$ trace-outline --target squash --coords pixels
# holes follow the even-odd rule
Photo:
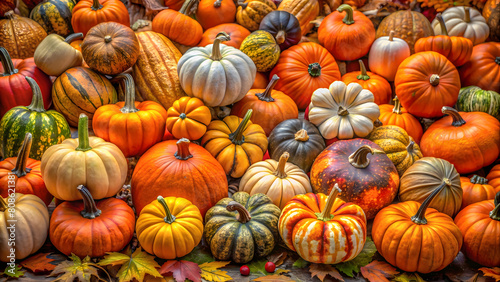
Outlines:
[[[301,30],[303,36],[307,34],[314,26],[311,22],[319,16],[320,10],[319,0],[283,0],[279,5],[278,10],[288,12],[294,15],[298,20],[300,24]]]
[[[271,70],[276,64],[280,56],[280,48],[273,36],[269,32],[261,30],[259,30],[252,33],[244,39],[239,49],[245,54],[249,56],[255,64],[256,68],[258,72],[265,72]]]
[[[500,192],[500,164],[496,165],[490,170],[490,171],[486,177],[489,181],[488,184],[494,187],[496,193]]]
[[[251,88],[252,89],[265,89],[269,83],[268,75],[267,73],[257,72],[256,71],[256,76],[253,84]]]
[[[500,39],[500,30],[499,32],[500,26],[500,6],[497,6],[497,7],[493,9],[491,14],[487,21],[488,27],[489,25],[490,31],[489,40],[498,42]]]
[[[394,125],[399,127],[405,130],[409,136],[411,136],[416,143],[419,144],[423,133],[422,125],[420,123],[415,117],[408,113],[406,109],[402,107],[397,96],[393,99],[394,101],[394,105],[384,104],[386,105],[379,105],[380,113],[379,121],[384,125]]]
[[[75,33],[81,32],[85,36],[90,29],[100,23],[107,22],[116,22],[130,27],[130,19],[128,11],[125,5],[119,0],[80,0],[73,9],[73,15],[71,19],[71,24]]]
[[[371,46],[375,39],[375,29],[372,22],[362,13],[358,11],[353,11],[352,7],[346,4],[342,4],[337,10],[324,18],[318,29],[318,41],[338,60],[350,61],[358,59],[368,54]],[[345,11],[345,16],[341,13]]]
[[[204,47],[210,44],[213,44],[215,39],[220,32],[224,32],[228,34],[231,40],[223,42],[225,45],[233,47],[239,49],[243,40],[251,33],[247,29],[237,24],[233,23],[228,23],[226,24],[222,24],[208,29],[203,33],[201,41],[198,44],[199,47]]]
[[[113,197],[95,202],[91,192],[84,185],[78,185],[76,190],[80,193],[83,201],[63,202],[55,208],[52,214],[50,222],[50,239],[53,245],[61,252],[66,255],[74,254],[82,258],[87,256],[94,257],[99,257],[103,256],[108,252],[117,252],[123,249],[133,238],[135,225],[135,215],[133,210],[126,202]]]
[[[4,17],[5,13],[6,13],[11,10],[13,10],[15,9],[17,4],[17,0],[5,0],[0,3],[0,17]]]
[[[242,3],[238,3],[238,6],[236,16],[236,21],[237,23],[251,31],[255,31],[259,29],[259,26],[263,18],[271,12],[276,10],[276,6],[273,1],[269,0],[246,0]]]
[[[482,11],[482,13],[481,13],[485,20],[488,20],[491,15],[492,11],[497,7],[500,2],[499,0],[489,0],[485,1]]]
[[[180,99],[175,101],[172,107],[169,107],[166,122],[167,130],[177,139],[186,138],[190,140],[198,140],[206,133],[208,125],[210,124],[212,117],[210,110],[200,99],[193,97],[181,97]]]
[[[49,191],[55,198],[66,201],[75,201],[81,199],[82,195],[74,188],[81,184],[86,186],[96,200],[115,196],[117,192],[121,189],[127,177],[128,167],[127,161],[121,151],[117,146],[98,137],[89,137],[88,132],[88,117],[84,114],[80,114],[80,118],[78,126],[78,139],[66,139],[60,144],[51,146],[44,154],[41,161],[41,168],[42,176]]]
[[[264,257],[270,254],[279,240],[278,229],[278,220],[281,212],[279,208],[273,204],[271,199],[265,195],[260,193],[251,196],[247,193],[243,192],[237,192],[230,198],[225,198],[221,200],[213,207],[208,210],[205,220],[204,238],[209,246],[214,257],[219,260],[226,261],[230,260],[239,263],[246,263],[250,261],[255,257]]]
[[[313,192],[309,181],[309,177],[297,166],[291,163],[287,162],[290,155],[285,151],[280,157],[279,162],[273,159],[269,159],[255,163],[245,172],[239,184],[239,190],[253,195],[258,193],[262,193],[268,196],[276,206],[282,209],[294,196]]]
[[[362,60],[358,60],[360,65],[360,71],[356,71],[347,73],[342,76],[342,81],[347,85],[351,83],[357,83],[361,85],[363,89],[369,90],[374,96],[374,102],[378,105],[384,104],[388,104],[392,98],[392,90],[391,86],[387,80],[381,76],[371,72],[367,72],[366,68]]]
[[[15,233],[15,255],[14,261],[23,259],[37,252],[44,244],[48,235],[49,221],[49,214],[47,208],[41,199],[34,195],[26,195],[19,193],[10,193],[8,198],[0,197],[0,261],[7,262],[12,262],[10,250],[14,247],[9,239]],[[12,234],[11,221],[15,221],[15,230]]]
[[[19,59],[25,59],[33,56],[37,47],[40,43],[47,35],[46,31],[36,22],[28,18],[22,17],[16,14],[12,11],[5,13],[5,19],[0,19],[0,46],[6,49],[12,58]]]
[[[326,139],[331,139],[336,138],[341,139],[351,139],[355,137],[365,137],[373,130],[373,123],[380,115],[380,111],[378,105],[374,103],[374,96],[369,90],[365,90],[359,83],[351,83],[348,85],[341,81],[336,81],[331,84],[329,88],[321,88],[315,91],[312,96],[309,108],[308,118],[313,124],[317,126],[322,136]]]
[[[397,194],[399,183],[399,177],[396,168],[390,159],[378,145],[368,140],[358,138],[350,140],[344,140],[333,143],[322,152],[318,156],[314,162],[310,174],[312,187],[314,193],[329,193],[337,182],[342,190],[341,199],[347,202],[351,202],[361,207],[365,212],[367,219],[373,219],[379,210],[390,204],[394,199]],[[373,154],[369,159],[368,154]]]
[[[305,42],[293,46],[281,53],[278,62],[271,72],[270,77],[277,75],[281,78],[276,85],[275,89],[281,91],[291,97],[295,102],[300,110],[306,109],[309,105],[311,101],[311,96],[316,89],[328,87],[334,81],[341,80],[341,74],[335,58],[326,49],[317,43]]]
[[[34,8],[30,11],[30,18],[40,24],[45,30],[49,35],[54,33],[63,37],[65,37],[74,32],[71,24],[72,12],[76,4],[74,0],[50,0],[39,4]]]
[[[87,114],[91,121],[96,110],[101,106],[109,104],[113,104],[117,102],[117,94],[113,86],[104,76],[97,73],[88,68],[80,67],[75,67],[67,70],[58,77],[55,81],[52,90],[52,97],[55,110],[63,114],[63,115],[71,126],[77,126],[80,113]]]
[[[82,50],[83,58],[89,67],[103,74],[110,75],[115,75],[123,72],[134,65],[139,55],[140,46],[134,31],[130,28],[121,24],[113,22],[104,22],[92,27],[88,32],[81,46]]]
[[[215,205],[218,201],[227,196],[228,190],[228,182],[224,171],[221,165],[204,149],[200,146],[189,142],[188,139],[183,138],[179,140],[172,140],[159,143],[154,146],[143,155],[139,160],[134,170],[131,183],[133,202],[137,213],[140,214],[143,209],[160,195],[171,197],[181,197],[187,199],[199,208],[203,217],[208,209]]]
[[[8,158],[17,156],[26,133],[31,133],[35,141],[29,154],[29,158],[40,160],[42,156],[50,146],[60,143],[65,139],[71,136],[69,125],[61,114],[53,110],[45,111],[42,97],[40,89],[34,79],[26,77],[28,83],[32,90],[32,103],[28,106],[20,106],[10,109],[3,117],[0,121],[0,152],[4,158]]]
[[[398,67],[406,58],[410,56],[410,49],[408,43],[402,39],[394,37],[396,31],[391,30],[388,36],[383,36],[376,39],[371,46],[368,57],[370,70],[390,81],[394,81]]]
[[[267,15],[263,18],[260,24],[259,29],[271,33],[276,40],[277,44],[280,46],[280,50],[283,51],[294,45],[298,44],[302,37],[301,31],[300,24],[296,17],[292,14],[288,12],[284,11],[272,11]]]
[[[290,119],[282,122],[275,127],[271,132],[268,139],[269,144],[268,148],[269,156],[276,161],[280,160],[281,155],[286,152],[294,152],[289,158],[289,162],[290,162],[296,165],[307,173],[309,172],[315,159],[325,148],[325,142],[319,131],[313,124],[306,120],[298,119]]]
[[[431,202],[444,191],[446,185],[443,181],[438,187],[431,190],[423,203],[412,201],[403,202],[391,205],[380,211],[373,222],[372,237],[378,252],[391,264],[404,271],[426,273],[439,271],[452,263],[462,247],[463,239],[460,230],[449,216],[432,208]]]
[[[458,99],[458,94],[460,90],[460,76],[454,65],[444,56],[435,52],[428,51],[414,54],[403,61],[399,66],[394,84],[395,88],[395,92],[400,101],[402,106],[410,113],[418,117],[433,118],[442,116],[441,108],[444,106],[453,106]]]
[[[214,41],[213,45],[192,48],[185,53],[178,62],[177,69],[181,85],[188,96],[200,98],[207,106],[213,107],[230,105],[242,99],[251,87],[255,78],[256,68],[252,60],[245,54],[239,50],[229,46],[221,45],[222,41],[230,40],[229,34],[224,33],[220,33]]]
[[[500,94],[494,91],[483,90],[479,87],[475,86],[470,86],[460,89],[458,100],[456,104],[456,108],[460,111],[467,112],[483,112],[487,113],[496,118],[500,120]]]
[[[238,102],[232,107],[231,114],[243,118],[246,112],[251,108],[255,113],[251,119],[252,123],[260,125],[268,136],[275,127],[280,123],[285,120],[298,118],[298,109],[294,101],[288,96],[282,92],[273,89],[277,82],[280,78],[276,75],[274,75],[266,89],[251,89],[243,99]]]
[[[41,42],[35,51],[34,58],[35,64],[45,73],[52,76],[59,76],[68,69],[74,67],[81,66],[83,62],[82,54],[80,50],[75,49],[71,44],[74,40],[79,40],[83,38],[83,34],[81,33],[70,34],[65,40],[62,36],[55,34],[50,34]]]
[[[445,10],[442,14],[449,36],[461,36],[470,39],[473,43],[474,46],[484,42],[488,37],[490,30],[486,21],[479,11],[473,8],[461,6],[463,7],[452,7]],[[432,22],[432,26],[435,35],[442,35],[442,29],[438,20],[436,19]]]
[[[470,60],[460,68],[460,75],[462,86],[477,86],[485,90],[491,90],[496,92],[500,92],[500,42],[488,42],[474,46]]]
[[[200,243],[203,235],[203,219],[199,209],[188,200],[178,197],[165,197],[159,196],[145,207],[141,212],[136,225],[137,238],[142,248],[149,253],[157,257],[164,259],[173,259],[187,255]]]
[[[500,260],[498,239],[500,236],[500,195],[498,192],[494,200],[486,200],[468,206],[459,213],[455,219],[456,224],[460,230],[464,238],[464,243],[462,249],[467,258],[475,262],[488,267],[494,267],[500,265]]]
[[[196,18],[204,30],[223,24],[231,23],[235,22],[236,8],[235,3],[231,0],[200,0],[196,12]]]
[[[477,175],[473,175],[471,178],[467,177],[462,177],[460,178],[462,190],[463,190],[463,194],[461,210],[470,205],[481,201],[490,200],[495,198],[495,191],[494,187],[488,184],[488,179],[481,177]]]

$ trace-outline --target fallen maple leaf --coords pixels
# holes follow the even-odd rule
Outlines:
[[[193,262],[197,264],[201,264],[215,261],[215,259],[212,255],[209,249],[207,248],[200,247],[200,245],[199,245],[192,250],[189,254],[179,259],[182,260],[189,261]]]
[[[394,278],[393,281],[400,282],[425,282],[417,273],[413,273],[409,275],[406,273],[404,273]]]
[[[169,260],[163,264],[159,271],[161,275],[168,276],[171,272],[176,282],[183,282],[188,279],[194,282],[201,282],[201,271],[199,266],[195,263],[189,261],[179,260]]]
[[[201,271],[201,277],[206,280],[211,281],[229,281],[234,279],[228,275],[227,276],[227,271],[223,271],[219,269],[229,264],[231,262],[227,261],[228,262],[220,261],[216,261],[212,262],[204,263],[200,265],[199,266],[199,267]]]
[[[310,263],[306,261],[300,257],[299,256],[299,260],[298,258],[293,264],[293,267],[298,268],[304,268]]]
[[[252,281],[266,281],[279,282],[283,282],[296,281],[285,275],[280,275],[272,274],[274,275],[269,275],[257,278]]]
[[[367,265],[360,268],[362,276],[371,282],[390,282],[387,278],[391,278],[400,273],[394,267],[387,263],[382,261],[373,261]]]
[[[36,255],[35,255],[24,260],[19,264],[22,266],[28,269],[32,272],[36,274],[51,271],[55,269],[56,265],[50,263],[55,260],[54,259],[47,257],[51,253],[40,253]]]
[[[131,256],[122,253],[116,252],[111,252],[106,255],[98,264],[104,266],[109,265],[113,266],[118,265],[123,265],[120,269],[117,274],[117,278],[121,281],[130,281],[135,278],[137,281],[142,282],[146,274],[152,275],[153,277],[157,277],[162,278],[162,275],[155,269],[160,267],[154,259],[154,257],[142,251],[139,246]]]
[[[483,267],[484,268],[479,268],[480,271],[482,271],[484,276],[493,278],[496,282],[500,281],[500,267],[489,268]]]
[[[90,262],[90,257],[88,256],[82,260],[77,256],[71,253],[70,261],[64,261],[58,264],[55,268],[50,274],[49,277],[53,277],[58,276],[54,281],[74,281],[76,277],[80,281],[90,281],[92,276],[96,277],[100,280],[107,281],[99,277],[98,273],[98,269],[100,269],[106,272],[106,271],[94,263]]]
[[[344,281],[341,275],[340,274],[333,266],[329,265],[321,264],[316,264],[314,263],[310,265],[309,270],[311,274],[311,279],[315,276],[321,281],[323,282],[326,276],[328,275],[338,280],[343,281]]]
[[[365,244],[362,251],[352,260],[340,263],[335,265],[336,269],[350,277],[354,277],[354,273],[360,273],[360,267],[366,266],[368,264],[372,261],[374,255],[377,251],[376,247],[371,238],[367,236]]]
[[[288,253],[287,251],[283,251],[281,252],[275,253],[270,255],[267,257],[268,261],[273,262],[276,266],[277,267],[283,264],[286,259],[288,255]]]
[[[13,268],[9,266],[8,265],[4,271],[5,272],[0,273],[1,276],[1,274],[9,276],[9,277],[18,278],[24,275],[24,272],[20,270],[23,269],[18,265],[17,265]]]

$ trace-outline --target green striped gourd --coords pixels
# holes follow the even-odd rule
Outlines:
[[[256,66],[258,72],[265,72],[271,70],[276,64],[280,56],[280,48],[273,36],[268,31],[259,30],[252,33],[244,39],[240,47],[241,51],[250,57]]]
[[[476,111],[483,112],[487,113],[500,120],[500,94],[494,91],[483,90],[479,87],[475,86],[470,86],[460,89],[458,100],[456,106],[459,111],[468,112],[472,112]]]
[[[72,11],[75,5],[75,0],[50,0],[39,4],[30,12],[30,18],[40,24],[45,30],[48,34],[55,33],[61,36],[65,37],[73,32],[71,23],[72,15]]]

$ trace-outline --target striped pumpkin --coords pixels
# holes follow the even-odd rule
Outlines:
[[[74,32],[71,24],[72,12],[75,5],[75,0],[50,0],[36,6],[30,13],[30,18],[40,24],[45,30],[48,34],[55,33],[61,36],[65,37],[70,34]]]
[[[276,6],[274,2],[270,0],[247,0],[243,3],[239,3],[236,15],[236,20],[238,24],[246,28],[251,31],[258,30],[260,23],[265,16],[276,9]]]
[[[487,113],[500,120],[500,94],[494,91],[483,90],[479,87],[475,86],[470,86],[460,89],[458,100],[456,106],[459,111],[468,112],[483,112]]]
[[[242,43],[240,47],[241,51],[250,57],[256,66],[258,72],[265,72],[271,70],[276,64],[280,56],[280,48],[273,36],[268,31],[259,30],[250,34]]]
[[[95,72],[88,68],[80,67],[75,67],[67,70],[57,78],[53,85],[52,92],[53,103],[56,110],[64,115],[70,125],[75,127],[78,125],[79,115],[82,113],[86,114],[91,120],[96,110],[102,105],[113,104],[117,102],[117,94],[111,83],[103,76]]]
[[[51,146],[57,144],[70,137],[70,129],[68,124],[61,114],[53,110],[45,111],[41,91],[34,79],[25,77],[33,91],[33,100],[29,106],[20,106],[10,109],[3,117],[0,122],[0,152],[4,158],[16,157],[26,135],[26,133],[32,133],[32,143],[29,158],[40,160],[44,152]]]

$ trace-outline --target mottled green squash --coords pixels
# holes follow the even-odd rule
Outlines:
[[[479,87],[475,86],[469,86],[463,88],[460,90],[458,100],[456,106],[459,111],[467,112],[471,112],[478,111],[487,113],[500,120],[500,94],[494,91],[483,90]]]
[[[272,201],[268,196],[260,193],[251,196],[245,192],[237,192],[230,198],[225,198],[221,200],[213,207],[209,209],[205,216],[205,225],[204,236],[215,258],[224,261],[233,261],[237,263],[246,263],[250,261],[255,257],[262,257],[268,255],[274,248],[279,237],[278,232],[278,221],[281,211]]]
[[[240,50],[244,53],[250,57],[256,66],[258,72],[265,72],[271,70],[276,64],[279,58],[280,54],[280,48],[273,36],[268,31],[259,30],[254,32],[247,36],[240,46]]]
[[[49,1],[41,3],[32,10],[30,14],[30,18],[40,24],[45,30],[48,34],[55,33],[61,36],[65,37],[70,34],[74,32],[71,23],[72,15],[72,11],[75,5],[75,0],[49,0]]]

